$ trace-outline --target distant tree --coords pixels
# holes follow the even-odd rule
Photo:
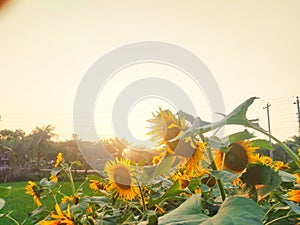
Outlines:
[[[47,154],[50,150],[50,146],[51,140],[52,138],[56,138],[57,135],[53,132],[55,128],[51,125],[47,125],[47,126],[38,127],[37,125],[30,135],[31,141],[30,149],[34,160],[33,161],[37,170],[39,170],[41,166],[41,161],[43,156]]]
[[[289,162],[292,160],[290,156],[277,144],[274,144],[274,160],[281,160],[285,162]],[[300,145],[300,136],[292,136],[291,138],[283,142],[295,153],[298,154],[298,149]]]

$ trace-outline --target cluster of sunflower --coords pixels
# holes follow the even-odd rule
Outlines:
[[[66,163],[61,153],[57,157],[56,163],[49,178],[41,180],[39,184],[29,181],[26,187],[26,193],[32,196],[38,210],[32,213],[32,220],[42,225],[67,224],[180,224],[188,223],[199,224],[207,220],[219,220],[218,215],[224,216],[223,222],[214,222],[214,224],[226,224],[226,220],[236,220],[222,210],[229,201],[240,201],[238,208],[232,203],[232,210],[240,211],[244,207],[241,202],[246,199],[251,214],[235,224],[274,224],[278,221],[287,224],[295,224],[299,216],[300,190],[300,172],[294,162],[287,164],[280,161],[273,161],[270,157],[261,155],[257,153],[260,146],[266,146],[266,140],[252,140],[253,136],[244,131],[223,139],[206,137],[200,132],[189,132],[194,122],[184,114],[174,114],[169,110],[160,109],[149,121],[151,125],[149,134],[157,144],[158,154],[152,158],[152,165],[141,165],[122,158],[106,162],[104,170],[106,177],[97,176],[87,177],[86,181],[76,188],[72,178],[71,168],[74,162],[70,164]],[[65,194],[61,192],[60,177],[63,173],[69,178],[71,193]],[[43,208],[43,199],[53,195],[55,203],[53,209]],[[52,212],[45,216],[44,212],[49,210]],[[187,206],[179,208],[182,204]],[[89,191],[84,188],[89,186]],[[195,201],[195,197],[201,200]]]

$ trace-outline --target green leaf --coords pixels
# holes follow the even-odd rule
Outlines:
[[[5,205],[5,200],[1,198],[0,199],[0,211]]]
[[[251,141],[252,148],[253,147],[258,147],[262,149],[274,150],[272,149],[274,149],[270,142],[270,141],[263,139],[258,139]]]
[[[202,225],[223,225],[242,224],[261,225],[263,220],[264,214],[261,208],[250,199],[244,197],[240,197],[236,196],[237,197],[231,197],[225,200],[221,206],[217,214],[211,218],[207,219]]]
[[[290,173],[280,170],[279,169],[278,173],[280,176],[283,182],[291,182],[296,181],[296,176]]]
[[[228,139],[229,137],[229,143],[233,143],[248,139],[250,139],[256,136],[253,135],[253,133],[251,133],[246,129],[242,132],[240,132],[234,133],[230,135],[229,135]]]
[[[262,209],[250,199],[243,197],[233,197],[226,199],[215,216],[209,217],[203,213],[201,199],[201,194],[191,196],[187,201],[186,201],[176,209],[165,215],[159,218],[159,224],[164,225],[170,224],[175,225],[223,225],[242,224],[261,225],[264,215]]]
[[[168,157],[163,159],[160,163],[154,166],[148,166],[143,167],[144,171],[142,175],[141,180],[142,183],[146,183],[151,182],[154,178],[164,174],[167,174],[172,166],[175,160],[175,156],[168,156]]]
[[[229,114],[226,116],[221,120],[215,123],[209,123],[205,122],[208,124],[203,123],[199,123],[199,126],[194,126],[190,129],[184,132],[183,133],[171,141],[173,141],[190,136],[196,133],[202,134],[218,128],[222,127],[227,124],[242,125],[247,127],[251,127],[253,124],[246,118],[246,114],[249,107],[254,101],[258,97],[251,97],[240,105]]]
[[[291,201],[283,200],[284,202],[290,206],[291,210],[300,215],[300,206],[299,206],[292,202]]]
[[[159,217],[159,223],[157,224],[166,225],[170,224],[175,225],[198,225],[205,221],[209,217],[206,215],[204,215],[202,209],[201,194],[197,194],[192,196],[177,208],[176,209],[161,217]]]
[[[82,166],[82,163],[79,161],[74,161],[71,163],[78,166]]]
[[[162,196],[156,199],[154,199],[150,198],[149,203],[149,208],[151,208],[157,204],[161,203],[162,202],[167,199],[170,199],[176,197],[181,193],[186,191],[181,189],[180,186],[178,179]]]
[[[221,179],[225,182],[232,182],[232,181],[240,176],[240,174],[237,174],[232,172],[228,170],[213,170],[215,171],[211,171],[211,174],[217,179]]]
[[[40,181],[40,185],[43,186],[48,186],[49,184],[49,182],[47,178],[42,178]]]
[[[278,173],[274,171],[274,170],[267,166],[262,165],[258,165],[252,164],[253,165],[249,165],[246,171],[241,177],[241,178],[246,184],[246,186],[255,192],[259,198],[262,198],[269,193],[279,187],[282,182],[282,180]]]

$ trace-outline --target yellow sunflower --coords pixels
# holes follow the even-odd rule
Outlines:
[[[203,157],[204,153],[206,149],[206,143],[202,142],[197,142],[196,145],[195,149],[193,153],[189,159],[188,157],[188,160],[185,166],[189,174],[193,174],[194,172],[197,174],[201,173],[200,169],[201,167],[201,161]]]
[[[107,191],[107,185],[104,183],[100,181],[96,180],[90,180],[90,182],[91,182],[89,186],[90,188],[91,189],[97,191],[102,190]]]
[[[237,142],[229,144],[229,151],[225,154],[221,151],[217,149],[215,156],[215,162],[218,169],[222,169],[223,157],[225,156],[224,162],[223,169],[228,169],[236,173],[240,173],[244,171],[249,163],[253,163],[256,161],[256,157],[253,153],[259,148],[255,147],[252,147],[250,141],[245,140]]]
[[[67,202],[75,204],[75,205],[79,203],[80,197],[76,192],[74,195],[69,196],[65,196],[61,199],[61,203],[63,204]]]
[[[265,165],[269,166],[272,162],[272,158],[271,158],[268,156],[260,156],[258,160],[260,162],[264,165]]]
[[[300,189],[296,190],[292,190],[286,193],[289,195],[290,195],[290,197],[286,199],[292,201],[299,203],[300,203]],[[296,181],[298,185],[299,188],[300,186],[300,175],[298,172],[296,175],[295,173],[296,179]]]
[[[120,160],[116,159],[115,161],[110,161],[106,163],[105,169],[104,169],[107,174],[109,179],[109,183],[108,190],[113,192],[115,197],[118,197],[125,200],[131,200],[136,196],[138,192],[137,183],[136,179],[133,176],[133,170],[131,169],[130,162],[129,160],[120,159]]]
[[[63,154],[62,153],[58,153],[55,166],[53,167],[58,167],[61,163],[63,160]]]
[[[40,192],[42,191],[34,182],[30,181],[29,180],[25,188],[26,192],[26,194],[30,195],[32,196],[35,203],[39,208],[42,205],[40,199]]]
[[[51,181],[56,183],[57,181],[58,183],[58,176],[55,175],[51,175],[50,178]]]
[[[68,208],[66,212],[62,212],[62,211],[57,203],[56,202],[55,209],[57,213],[57,214],[52,213],[51,216],[51,217],[56,220],[47,221],[43,220],[38,223],[41,225],[58,225],[62,224],[67,225],[75,225],[75,223],[72,218],[72,216],[70,210],[70,205],[68,205]]]
[[[179,184],[181,189],[184,189],[189,185],[191,178],[186,172],[186,171],[181,171],[176,172],[173,176],[173,180],[177,181],[178,179]]]
[[[152,159],[152,165],[155,165],[159,163],[161,159],[159,156],[154,156]]]
[[[161,207],[159,205],[155,204],[155,211],[160,215],[164,214],[165,212],[165,210]]]
[[[154,142],[159,141],[159,144],[162,144],[174,138],[179,135],[183,127],[185,127],[185,120],[183,120],[177,119],[175,115],[169,110],[162,110],[160,107],[157,115],[153,114],[154,118],[147,121],[153,125],[149,128],[152,130],[146,134],[152,136],[152,141]]]
[[[275,170],[279,170],[290,169],[290,166],[286,165],[288,164],[283,164],[285,163],[281,161],[277,161],[275,162],[270,166]]]
[[[300,190],[292,190],[286,193],[291,196],[290,197],[286,199],[292,201],[299,203],[300,203]]]

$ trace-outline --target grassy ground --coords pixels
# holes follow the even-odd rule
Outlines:
[[[13,211],[11,215],[14,218],[21,224],[22,222],[28,215],[32,210],[36,209],[36,205],[34,204],[33,199],[31,196],[25,194],[25,190],[26,182],[16,182],[12,183],[8,183],[0,184],[2,186],[10,186],[12,189],[9,195],[4,198],[5,200],[5,206],[4,208],[0,210],[0,214],[5,212],[12,211]],[[54,202],[53,198],[47,198],[49,199],[42,200],[43,207],[44,206],[50,206],[54,209]],[[70,188],[68,183],[62,183],[62,192],[68,194],[70,193]],[[4,219],[0,218],[0,224],[7,225],[16,224],[6,219]],[[89,185],[85,185],[84,188],[86,191]],[[24,224],[32,224],[32,222],[28,221]],[[76,183],[76,186],[80,184],[81,183]]]

